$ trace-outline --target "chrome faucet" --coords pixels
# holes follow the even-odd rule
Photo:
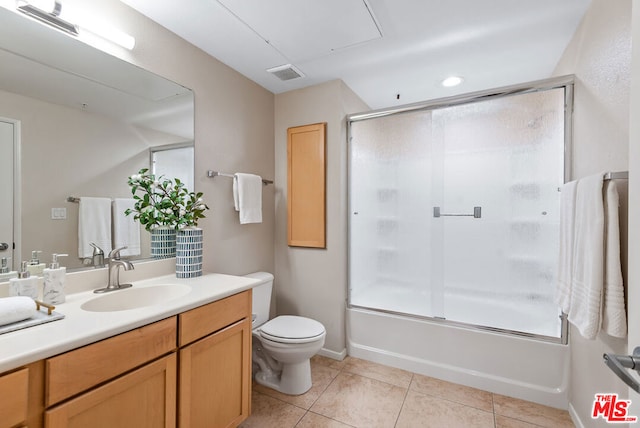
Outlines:
[[[108,256],[108,284],[106,287],[94,290],[94,293],[103,293],[132,287],[132,284],[120,284],[119,279],[120,266],[126,271],[134,270],[134,266],[130,261],[120,259],[120,251],[127,248],[126,246],[111,251]]]

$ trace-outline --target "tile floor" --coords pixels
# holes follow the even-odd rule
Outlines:
[[[447,382],[351,357],[340,362],[316,355],[312,360],[312,388],[305,394],[298,396],[287,396],[254,383],[252,401],[252,416],[242,424],[241,428],[334,428],[355,427],[372,428],[376,427],[455,428],[523,428],[546,427],[551,428],[574,427],[568,412],[533,403]]]

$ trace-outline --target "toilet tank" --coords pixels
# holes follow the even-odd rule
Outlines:
[[[252,328],[258,327],[269,320],[270,307],[274,276],[267,272],[256,272],[244,276],[246,277],[259,279],[261,282],[253,288],[252,295],[252,316],[253,314]]]

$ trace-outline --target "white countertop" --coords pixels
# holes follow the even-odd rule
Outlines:
[[[82,304],[97,297],[126,291],[115,291],[105,294],[94,294],[92,290],[67,295],[65,304],[57,305],[55,311],[65,315],[64,319],[55,321],[0,335],[0,373],[116,335],[252,288],[260,282],[255,278],[210,273],[197,278],[179,279],[173,274],[132,282],[135,288],[149,287],[160,284],[180,284],[189,286],[190,290],[185,295],[155,304],[134,309],[108,312],[90,312],[81,308]]]

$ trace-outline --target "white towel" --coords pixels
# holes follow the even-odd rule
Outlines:
[[[557,285],[555,295],[555,301],[564,313],[569,313],[571,294],[571,288],[573,264],[575,203],[577,186],[577,181],[572,181],[564,185],[561,190],[560,215],[559,261],[558,266]]]
[[[126,216],[124,212],[127,208],[133,210],[135,202],[134,198],[115,198],[113,202],[113,244],[114,248],[128,247],[120,252],[121,256],[135,256],[140,255],[141,251],[140,244],[140,226],[134,219],[133,215]]]
[[[14,297],[0,298],[0,326],[9,324],[30,318],[36,315],[36,305],[33,299],[27,296],[16,296]]]
[[[91,241],[101,248],[107,255],[111,250],[111,199],[105,198],[81,197],[79,204],[78,239],[78,252],[80,258],[87,258],[92,256],[94,248],[90,246]]]
[[[262,223],[262,178],[257,175],[241,173],[234,174],[233,185],[234,203],[236,211],[239,211],[239,219],[241,224],[258,223]]]
[[[602,323],[602,328],[608,335],[621,338],[627,337],[627,324],[625,308],[624,287],[621,268],[620,251],[619,211],[619,199],[616,184],[612,179],[604,183],[605,242],[604,283]]]
[[[570,306],[568,314],[569,321],[577,327],[583,337],[594,340],[600,328],[600,319],[602,307],[602,299],[604,272],[604,212],[602,192],[603,186],[603,173],[587,177],[578,181],[576,195],[574,226],[574,243]]]

